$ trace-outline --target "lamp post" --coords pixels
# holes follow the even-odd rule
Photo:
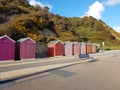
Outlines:
[[[102,48],[104,51],[105,42],[102,42]]]

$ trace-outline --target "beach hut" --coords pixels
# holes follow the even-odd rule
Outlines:
[[[48,44],[48,56],[63,56],[64,54],[64,47],[63,43],[59,40],[57,41],[50,41]]]
[[[86,46],[86,53],[88,54],[92,53],[92,44],[91,43],[87,43]]]
[[[80,55],[81,54],[86,54],[86,43],[82,42],[84,43],[80,43],[81,51]]]
[[[64,45],[64,54],[65,56],[70,55],[72,55],[72,46],[73,44],[69,41],[67,42],[65,42]]]
[[[80,49],[81,51],[80,47],[80,43],[76,42],[72,42],[73,44],[73,55],[79,55],[80,53]]]
[[[16,60],[27,59],[31,59],[35,58],[35,42],[29,37],[25,38],[23,38],[17,41],[15,47],[16,47],[15,50],[15,58]]]
[[[97,48],[98,47],[94,44],[92,44],[92,53],[95,53]]]
[[[15,41],[13,40],[8,36],[6,35],[4,35],[0,37],[0,61],[9,60],[14,60],[14,56],[15,52],[14,54],[15,50]]]

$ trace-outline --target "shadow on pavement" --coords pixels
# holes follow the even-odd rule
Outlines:
[[[76,75],[76,73],[65,70],[61,70],[60,69],[56,70],[50,71],[50,73],[58,75],[66,78],[69,77]]]
[[[99,60],[95,59],[93,59],[89,62],[94,63],[92,62],[97,62]]]

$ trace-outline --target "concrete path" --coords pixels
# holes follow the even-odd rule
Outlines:
[[[82,61],[81,61],[77,55],[76,56],[72,56],[64,57],[65,56],[51,58],[47,58],[44,60],[40,60],[34,61],[36,60],[24,61],[19,61],[14,63],[8,62],[1,62],[4,63],[0,65],[0,81],[3,81],[12,79],[21,77],[27,75],[34,74],[39,72],[43,72],[49,70],[56,69],[54,68],[59,68],[71,65],[78,64],[85,62],[87,62],[91,60],[91,59],[86,60]],[[90,56],[94,57],[95,58],[108,57],[115,56],[120,54],[120,53],[119,49],[118,51],[110,51],[102,53],[91,54]]]
[[[0,81],[4,81],[13,79],[21,77],[28,75],[34,74],[40,72],[38,73],[48,71],[54,69],[65,67],[72,65],[79,64],[90,61],[91,60],[84,60],[82,61],[77,61],[64,63],[58,64],[46,65],[42,66],[38,66],[27,68],[29,67],[25,68],[21,68],[13,70],[6,71],[0,72]]]
[[[40,73],[30,76],[18,79],[13,80],[8,82],[1,83],[0,88],[0,90],[120,90],[120,55],[114,55],[116,56],[106,57],[105,57],[98,59],[98,61],[91,63],[82,64],[78,64],[67,67],[57,69],[42,73]]]
[[[27,62],[16,63],[10,64],[0,65],[0,72],[2,72],[14,70],[22,69],[29,68],[33,68],[31,67],[35,68],[33,67],[44,66],[49,65],[60,64],[67,63],[71,62],[80,61],[79,59],[63,59],[65,60],[62,59],[58,60],[60,59],[56,60],[50,60],[38,61],[40,60],[34,61],[36,60]]]

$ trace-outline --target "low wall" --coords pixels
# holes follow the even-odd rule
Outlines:
[[[41,44],[43,45],[39,44],[36,44],[36,58],[43,58],[48,57],[47,51],[48,52],[47,48],[47,44]]]

